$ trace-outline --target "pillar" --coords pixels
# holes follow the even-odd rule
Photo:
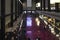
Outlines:
[[[1,29],[1,0],[0,1],[0,31]]]
[[[11,0],[11,27],[13,27],[13,0]]]
[[[40,0],[41,6],[40,8],[42,12],[42,0]]]
[[[5,38],[5,0],[1,0],[1,40],[4,40]]]
[[[55,3],[55,11],[58,12],[59,12],[59,3]]]
[[[45,12],[45,0],[43,0],[43,8]]]
[[[17,20],[17,0],[15,0],[15,20]]]
[[[46,0],[48,1],[48,11],[52,10],[50,8],[50,0]]]
[[[45,0],[45,8],[47,12],[48,9],[48,0]]]

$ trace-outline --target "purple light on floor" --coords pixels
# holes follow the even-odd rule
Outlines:
[[[27,31],[27,34],[31,34],[33,32],[31,31]]]

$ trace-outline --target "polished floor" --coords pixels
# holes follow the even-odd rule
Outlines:
[[[54,35],[52,34],[48,28],[48,27],[44,22],[43,20],[38,17],[31,17],[27,16],[27,21],[28,23],[27,24],[28,26],[26,26],[26,34],[27,40],[29,39],[32,40],[58,40],[58,38]],[[29,19],[28,20],[28,18],[29,18]],[[29,20],[30,20],[30,21],[29,22]],[[30,23],[31,21],[31,24]],[[45,27],[46,27],[46,28],[45,29]],[[29,24],[30,24],[30,25],[29,25]]]
[[[9,32],[5,35],[9,35],[6,37],[6,40],[59,40],[56,36],[51,33],[48,27],[48,24],[47,26],[41,18],[38,17],[40,16],[32,15],[28,15],[24,16],[21,22],[21,25],[18,26],[20,27],[16,28],[18,29],[13,32]]]

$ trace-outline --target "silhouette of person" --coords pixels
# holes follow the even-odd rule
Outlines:
[[[27,39],[30,40],[30,38]]]

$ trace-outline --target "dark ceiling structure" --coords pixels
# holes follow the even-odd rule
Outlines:
[[[40,1],[41,0],[31,0],[35,2],[36,2],[36,3]],[[28,0],[21,0],[22,2],[26,2]]]

